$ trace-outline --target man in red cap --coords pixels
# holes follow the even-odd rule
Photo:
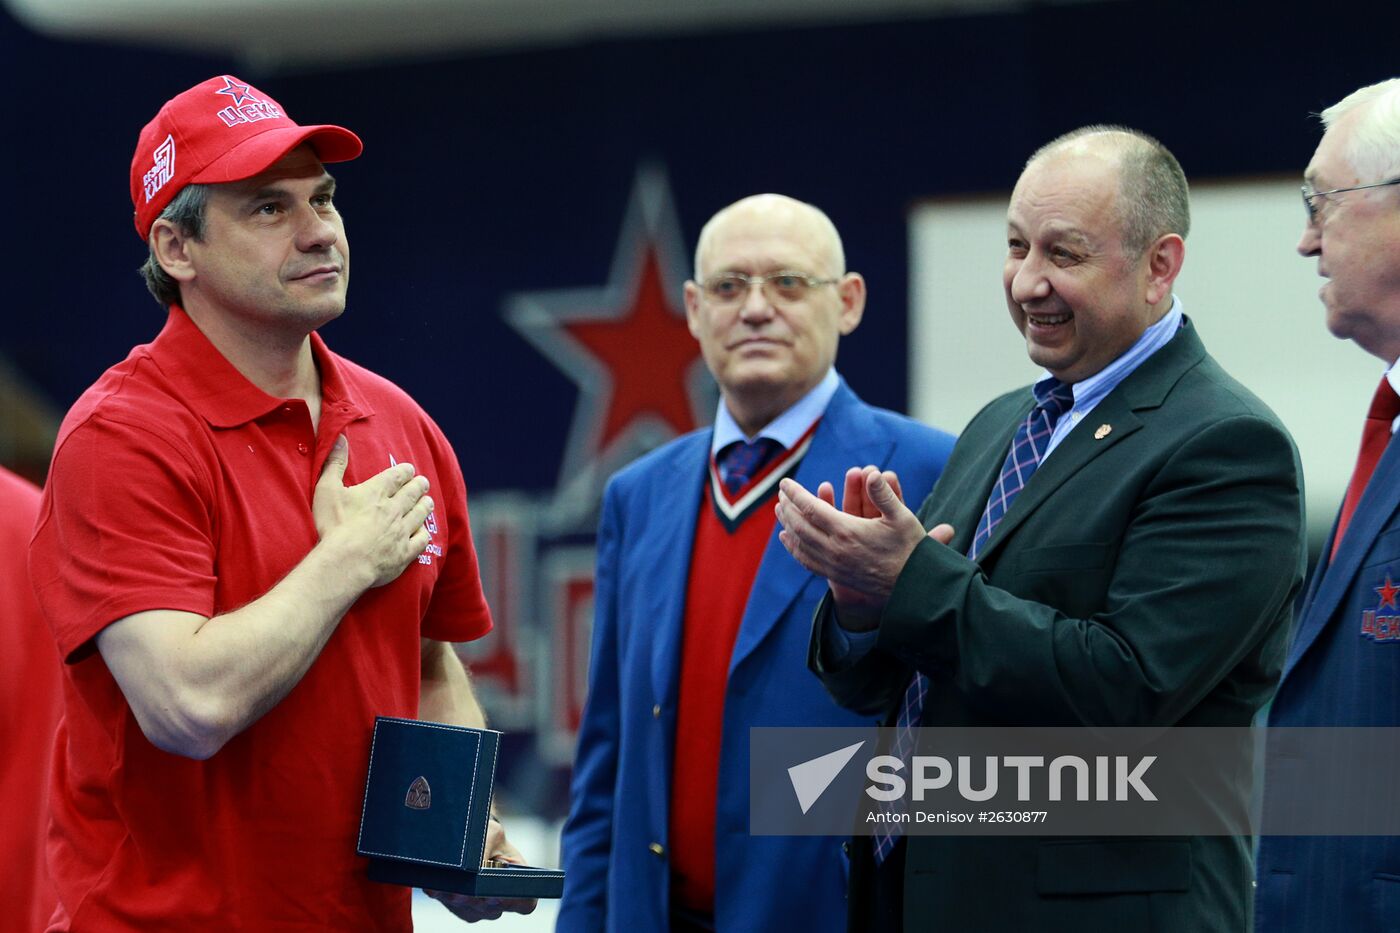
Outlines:
[[[270,96],[230,76],[219,76],[170,99],[141,134],[130,173],[136,226],[150,252],[142,273],[169,318],[158,336],[105,373],[73,406],[60,431],[29,562],[35,589],[66,661],[65,720],[54,769],[49,860],[60,901],[49,930],[399,931],[412,928],[409,891],[368,881],[355,849],[372,723],[376,714],[484,725],[453,643],[481,637],[491,629],[468,525],[464,482],[450,444],[430,418],[401,389],[329,351],[315,331],[345,310],[349,249],[325,164],[358,157],[361,140],[341,126],[298,126]],[[471,920],[533,905],[448,897],[450,909]],[[495,822],[488,855],[518,859]]]

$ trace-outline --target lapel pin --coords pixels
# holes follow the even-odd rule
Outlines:
[[[1104,423],[1097,428],[1094,434],[1095,440],[1101,440],[1109,434],[1112,429],[1110,424]]]

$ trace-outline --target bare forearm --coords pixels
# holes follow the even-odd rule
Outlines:
[[[419,711],[419,719],[478,728],[486,728],[485,716],[474,694],[469,677],[452,644],[425,638],[423,642],[421,687]]]
[[[270,710],[299,682],[326,644],[341,618],[372,581],[369,573],[344,558],[332,543],[323,542],[266,594],[236,610],[207,619],[191,613],[144,612],[112,624],[97,636],[98,647],[117,679],[147,737],[160,748],[189,757],[207,758]]]
[[[350,607],[369,587],[371,576],[363,569],[357,574],[353,564],[346,562],[325,542],[315,548],[285,578],[258,599],[233,612],[208,620],[192,640],[191,663],[186,672],[191,681],[231,698],[237,706],[229,737],[241,732],[279,702],[303,678]]]

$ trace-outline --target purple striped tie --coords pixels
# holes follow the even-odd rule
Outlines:
[[[751,443],[736,441],[726,446],[717,457],[717,461],[723,468],[725,486],[731,496],[739,491],[779,453],[785,449],[779,441],[762,437]]]
[[[1072,386],[1051,378],[1036,384],[1033,390],[1037,402],[1017,429],[997,482],[993,486],[967,556],[974,560],[1041,462],[1058,419],[1073,405]],[[907,688],[895,726],[895,740],[890,753],[908,766],[929,685],[929,678],[917,670]],[[884,823],[887,828],[875,834],[875,857],[877,864],[882,863],[892,850],[900,835],[898,823]],[[885,803],[883,809],[890,812],[903,805],[903,799]]]

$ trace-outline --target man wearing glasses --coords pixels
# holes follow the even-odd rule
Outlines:
[[[1397,615],[1395,581],[1400,581],[1400,446],[1392,442],[1400,401],[1400,105],[1400,78],[1359,89],[1320,114],[1326,130],[1306,173],[1303,191],[1308,217],[1297,251],[1318,260],[1327,327],[1336,337],[1350,340],[1386,364],[1363,425],[1359,455],[1337,522],[1321,554],[1305,596],[1270,717],[1270,726],[1400,726],[1400,626],[1389,621]],[[1400,919],[1400,838],[1377,836],[1325,837],[1263,837],[1258,854],[1257,928],[1272,931],[1390,931]],[[1266,774],[1266,793],[1279,762],[1271,757]]]
[[[855,473],[839,510],[827,491],[784,480],[780,494],[781,539],[804,565],[830,579],[832,596],[813,625],[813,668],[843,706],[885,716],[897,735],[892,755],[908,757],[917,726],[1112,727],[1247,726],[1272,693],[1303,564],[1301,485],[1294,446],[1274,414],[1214,362],[1171,290],[1184,260],[1189,213],[1187,182],[1175,157],[1154,138],[1119,127],[1090,126],[1054,140],[1030,158],[1010,198],[1003,282],[1009,314],[1044,378],[990,402],[966,427],[938,485],[916,516],[876,470]],[[1250,838],[1240,835],[1134,838],[878,835],[852,842],[851,929],[1063,932],[1157,930],[1234,933],[1247,928],[1251,894]],[[1238,760],[1201,787],[1198,802],[1219,814],[1243,812],[1250,782],[1247,762]]]
[[[779,480],[790,475],[809,485],[839,478],[852,463],[898,472],[911,496],[922,497],[936,479],[952,445],[951,436],[862,403],[833,369],[839,339],[858,327],[867,295],[862,276],[846,270],[841,241],[831,221],[813,206],[772,194],[750,197],[722,210],[703,228],[685,301],[689,326],[722,393],[714,427],[675,440],[618,473],[607,487],[600,526],[590,694],[582,722],[563,855],[567,878],[558,930],[845,930],[845,857],[840,842],[827,838],[749,837],[749,729],[754,726],[863,725],[869,720],[838,709],[804,667],[810,619],[826,584],[794,563],[776,539],[773,505]]]

